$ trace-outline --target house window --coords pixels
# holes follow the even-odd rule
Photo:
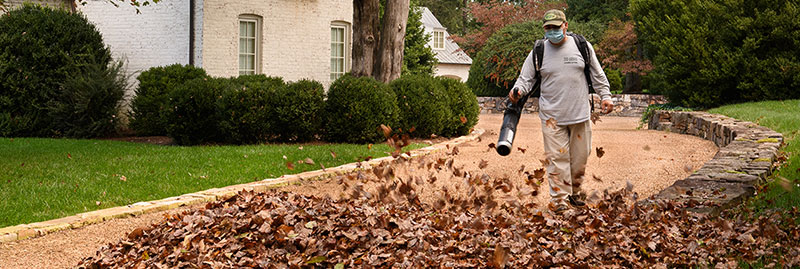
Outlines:
[[[260,17],[245,15],[239,17],[239,75],[245,75],[260,73],[260,29],[261,21]]]
[[[333,81],[344,75],[348,68],[349,60],[348,62],[349,46],[349,28],[346,23],[338,22],[334,22],[331,26],[331,64],[330,79]]]
[[[443,49],[445,48],[444,41],[444,31],[433,31],[433,49]]]

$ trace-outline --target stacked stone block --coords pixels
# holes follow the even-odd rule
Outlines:
[[[659,95],[633,94],[621,94],[619,95],[612,95],[612,100],[615,105],[615,110],[607,115],[612,116],[617,116],[636,117],[641,116],[648,106],[652,104],[663,104],[667,103],[666,97]],[[503,103],[507,97],[478,97],[478,102],[481,109],[481,113],[488,114],[492,114],[503,113],[504,106]],[[530,98],[525,106],[524,113],[531,113],[538,112],[538,98]],[[594,101],[595,111],[601,111],[601,100],[598,94],[591,94]]]
[[[650,116],[648,124],[649,129],[694,135],[714,142],[720,149],[714,157],[688,177],[675,183],[652,197],[650,201],[665,199],[686,202],[691,211],[714,214],[738,203],[743,199],[754,194],[755,186],[765,180],[772,172],[779,155],[779,150],[784,141],[782,134],[750,122],[736,120],[729,117],[703,112],[683,112],[658,110]]]

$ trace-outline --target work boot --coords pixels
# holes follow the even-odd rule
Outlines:
[[[582,207],[586,205],[585,200],[586,202],[586,196],[584,193],[580,192],[578,194],[570,195],[568,196],[568,200],[571,205],[575,207]]]

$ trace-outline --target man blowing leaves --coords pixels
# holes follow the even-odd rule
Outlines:
[[[550,10],[545,13],[543,25],[546,39],[543,43],[543,53],[540,63],[534,48],[528,55],[513,88],[509,93],[509,98],[514,102],[534,90],[536,83],[540,83],[539,108],[539,115],[542,122],[544,149],[547,156],[547,173],[551,198],[550,209],[556,212],[560,212],[569,208],[569,204],[582,207],[586,196],[581,190],[588,158],[591,151],[591,110],[589,102],[589,82],[602,99],[602,113],[613,112],[614,105],[611,100],[609,83],[590,43],[584,42],[588,48],[587,60],[583,57],[577,41],[584,38],[567,32],[568,26],[565,14],[559,10]],[[584,73],[586,65],[589,65],[588,74]]]

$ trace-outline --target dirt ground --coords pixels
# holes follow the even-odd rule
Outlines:
[[[697,137],[649,130],[636,130],[639,118],[625,117],[603,117],[593,128],[593,148],[602,147],[606,153],[600,159],[593,153],[589,160],[584,188],[587,192],[621,188],[630,181],[641,198],[647,197],[683,178],[712,158],[718,149],[713,143]],[[458,155],[448,155],[443,152],[428,156],[420,161],[413,161],[394,169],[398,179],[421,181],[416,190],[423,202],[432,203],[442,195],[444,187],[452,196],[464,196],[469,194],[469,186],[463,178],[454,176],[451,169],[428,169],[425,162],[436,162],[439,158],[452,159],[453,167],[479,177],[485,174],[492,178],[508,177],[516,186],[523,186],[524,175],[518,171],[525,164],[523,171],[531,172],[542,166],[539,160],[545,157],[542,149],[541,122],[536,115],[524,115],[521,119],[513,152],[508,156],[502,157],[487,146],[491,143],[496,143],[502,116],[498,114],[481,115],[477,128],[485,129],[486,133],[477,141],[461,144]],[[134,218],[120,219],[22,241],[0,244],[0,268],[57,268],[74,267],[82,258],[93,254],[103,245],[114,243],[134,229],[161,220],[164,214],[181,212],[192,208],[185,208],[148,214]],[[282,190],[312,195],[341,198],[352,191],[353,186],[360,185],[365,191],[375,193],[377,187],[386,183],[375,180],[346,180],[351,187],[345,193],[336,178],[323,181],[304,182],[300,185],[286,186]],[[549,201],[548,188],[546,181],[540,187],[538,195],[526,197],[542,207]],[[482,170],[479,166],[484,160],[486,165]],[[600,181],[591,179],[594,174]],[[526,149],[524,153],[516,147]],[[432,176],[437,179],[430,183]]]

